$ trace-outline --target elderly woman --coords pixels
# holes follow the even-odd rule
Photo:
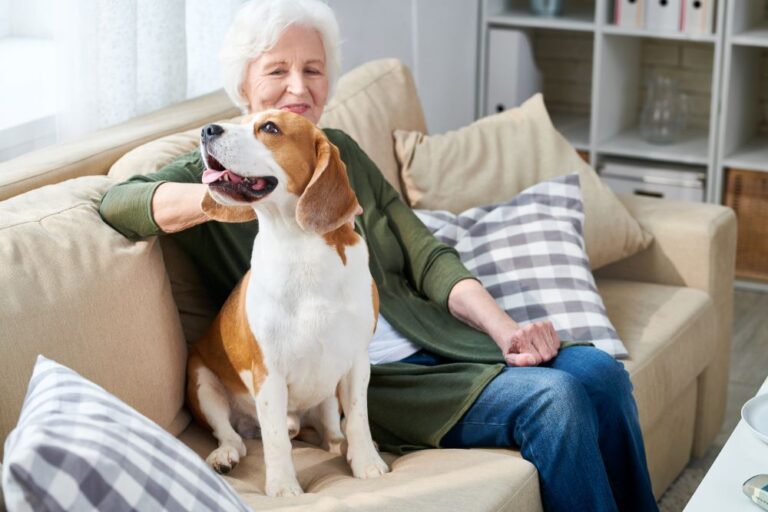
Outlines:
[[[546,510],[655,510],[631,383],[622,365],[606,354],[590,346],[563,347],[549,321],[521,326],[500,309],[486,290],[463,266],[454,250],[438,242],[397,195],[374,164],[351,138],[339,130],[326,129],[325,133],[338,148],[364,213],[355,224],[369,245],[371,271],[379,289],[382,316],[370,349],[373,365],[369,393],[370,420],[374,436],[384,449],[399,451],[429,447],[515,447],[538,468],[543,503]],[[223,45],[222,60],[226,90],[237,105],[250,112],[273,108],[291,111],[318,123],[339,72],[339,33],[334,13],[321,0],[254,0],[242,6]],[[156,174],[135,177],[112,188],[103,198],[101,213],[106,222],[131,239],[160,234],[176,238],[206,277],[212,294],[221,304],[248,268],[258,221],[230,225],[209,220],[200,207],[207,188],[201,182],[203,164],[198,150],[182,156]]]

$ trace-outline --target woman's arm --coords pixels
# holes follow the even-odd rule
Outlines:
[[[508,364],[515,366],[535,366],[548,361],[556,356],[560,346],[559,338],[550,321],[531,323],[522,328],[502,310],[481,283],[471,278],[458,282],[452,289],[448,298],[448,308],[453,316],[477,329],[487,333],[499,346]]]
[[[165,233],[172,233],[179,232],[209,220],[206,214],[202,211],[201,204],[207,190],[207,185],[201,184],[177,183],[167,182],[160,185],[156,190],[152,200],[152,214],[156,224]]]
[[[202,163],[198,152],[192,152],[178,158],[158,172],[147,175],[138,175],[109,189],[102,199],[99,211],[103,219],[114,228],[128,238],[136,239],[148,236],[179,231],[208,220],[201,210],[201,202],[207,187],[201,183]]]

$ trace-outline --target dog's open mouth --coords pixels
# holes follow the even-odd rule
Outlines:
[[[210,154],[204,154],[204,160],[206,167],[201,181],[217,191],[238,201],[251,202],[258,200],[266,196],[276,188],[278,182],[277,178],[270,176],[249,177],[241,176],[226,168]]]

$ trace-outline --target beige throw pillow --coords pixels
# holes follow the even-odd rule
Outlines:
[[[552,125],[541,94],[537,94],[518,107],[477,121],[461,129],[443,134],[427,136],[421,133],[398,130],[394,132],[395,150],[400,166],[404,193],[413,208],[442,209],[457,213],[472,207],[506,200],[538,182],[575,172],[579,174],[585,208],[585,243],[591,266],[595,269],[629,256],[647,247],[653,238],[644,231],[614,194],[560,133]]]

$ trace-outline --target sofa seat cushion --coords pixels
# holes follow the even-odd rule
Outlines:
[[[380,478],[364,480],[354,478],[344,458],[330,453],[310,444],[294,441],[293,458],[299,481],[305,491],[303,496],[283,498],[269,498],[264,495],[264,482],[265,478],[262,446],[260,440],[246,440],[248,454],[225,478],[247,504],[256,510],[291,509],[305,509],[313,512],[351,510],[389,511],[418,510],[422,512],[452,510],[493,511],[540,511],[541,507],[537,472],[532,465],[511,450],[463,450],[451,449],[418,451],[399,457],[386,453],[382,454],[393,471]],[[204,458],[216,447],[214,437],[194,423],[180,435],[180,439]]]
[[[696,289],[611,279],[597,279],[597,285],[604,302],[608,315],[629,352],[629,358],[622,361],[630,374],[640,415],[641,428],[646,431],[660,420],[666,409],[711,362],[716,343],[716,318],[713,303],[706,293]]]

